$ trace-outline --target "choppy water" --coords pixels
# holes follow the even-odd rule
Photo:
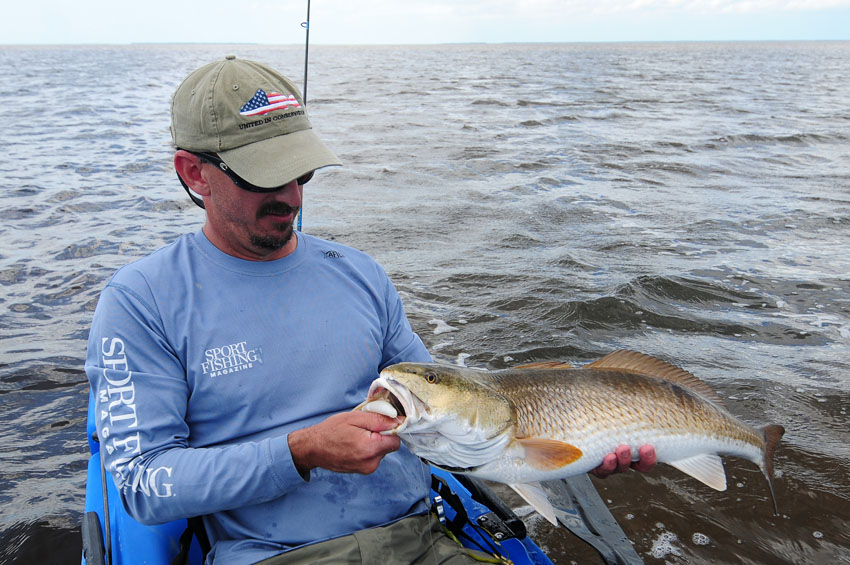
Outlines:
[[[307,186],[304,230],[364,249],[384,264],[402,293],[412,324],[438,359],[492,368],[550,358],[585,362],[622,346],[659,356],[700,375],[726,397],[732,411],[751,423],[781,422],[788,430],[776,458],[780,517],[773,517],[762,476],[751,463],[727,458],[730,491],[717,493],[667,466],[645,476],[629,473],[596,484],[647,563],[850,563],[850,448],[848,444],[850,301],[850,43],[725,43],[311,48],[309,106],[315,127],[347,164],[321,173]],[[87,329],[101,286],[116,268],[201,225],[203,213],[188,202],[170,167],[169,97],[183,76],[201,64],[229,53],[266,62],[299,79],[303,73],[301,47],[219,46],[138,46],[130,47],[0,48],[0,341],[0,563],[75,562],[79,559],[78,523],[84,503],[86,379],[82,371]],[[558,563],[592,558],[565,532],[553,532],[532,516],[528,521]]]

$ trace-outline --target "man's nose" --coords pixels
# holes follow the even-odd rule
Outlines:
[[[284,202],[294,207],[300,206],[302,197],[302,187],[298,185],[296,180],[293,180],[282,186],[276,191],[272,193],[274,200],[280,202]]]

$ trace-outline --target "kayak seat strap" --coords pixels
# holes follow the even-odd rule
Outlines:
[[[211,547],[201,516],[197,516],[187,519],[187,527],[179,539],[179,552],[171,562],[171,565],[189,565],[189,556],[193,538],[197,538],[204,560],[210,551]]]
[[[464,507],[461,499],[451,488],[445,480],[435,475],[432,475],[432,488],[446,504],[455,511],[455,516],[445,524],[450,531],[457,536],[462,535],[462,530],[465,525],[470,523],[468,515]],[[435,508],[435,513],[440,514]]]

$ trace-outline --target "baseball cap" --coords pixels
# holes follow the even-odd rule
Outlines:
[[[252,184],[267,188],[281,186],[313,170],[342,163],[314,132],[307,115],[303,98],[295,85],[287,78],[262,64],[230,55],[221,60],[208,64],[191,73],[176,90],[172,100],[171,134],[176,147],[187,151],[216,153],[235,173]]]

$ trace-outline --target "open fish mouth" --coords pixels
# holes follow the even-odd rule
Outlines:
[[[378,386],[375,391],[370,391],[369,398],[363,408],[369,407],[368,411],[379,411],[390,417],[406,417],[406,412],[404,406],[397,396],[388,389]],[[389,409],[379,402],[388,403],[392,410]]]
[[[396,428],[381,433],[388,434],[397,434],[402,432],[412,425],[424,420],[430,420],[430,411],[427,405],[414,395],[403,385],[385,377],[380,377],[372,383],[366,400],[354,409],[378,413],[401,420]]]

